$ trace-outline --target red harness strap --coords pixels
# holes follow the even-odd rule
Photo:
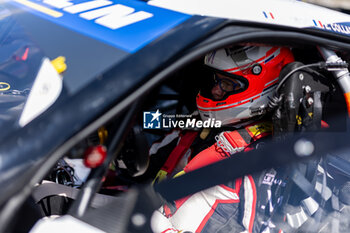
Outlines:
[[[179,162],[186,152],[190,147],[194,141],[199,132],[196,131],[187,131],[181,138],[178,144],[173,150],[170,154],[167,160],[163,166],[161,170],[162,170],[168,173],[166,174],[171,174]]]
[[[225,143],[228,148],[230,146],[238,151],[242,151],[243,149],[247,149],[249,145],[255,141],[272,134],[272,122],[260,122],[253,125],[249,125],[244,128],[233,131],[222,132],[222,136],[228,141],[226,142],[220,143],[215,143],[209,148],[204,150],[194,157],[190,162],[184,169],[185,172],[189,172],[195,170],[199,168],[219,161],[229,157],[229,155],[225,148]],[[227,146],[227,142],[230,144]]]

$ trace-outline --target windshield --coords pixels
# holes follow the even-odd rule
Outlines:
[[[64,98],[75,94],[90,82],[98,77],[115,63],[124,57],[127,53],[64,28],[41,18],[23,8],[18,8],[15,2],[1,3],[0,10],[0,119],[1,135],[5,136],[10,131],[17,127],[23,127],[50,107],[59,97]],[[57,57],[61,57],[66,68],[62,69],[51,64]],[[63,88],[65,95],[60,95]],[[60,76],[57,72],[63,72]],[[80,69],[82,64],[84,68]]]
[[[0,7],[0,126],[3,132],[12,125],[17,124],[21,115],[33,85],[34,81],[37,76],[43,61],[44,55],[37,46],[33,43],[25,32],[21,27],[14,19],[12,13],[7,9]]]

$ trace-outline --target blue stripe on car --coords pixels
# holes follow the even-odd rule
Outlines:
[[[39,16],[67,28],[98,40],[130,53],[134,53],[158,37],[191,17],[191,15],[184,14],[161,8],[149,5],[144,2],[132,0],[108,0],[108,5],[92,8],[90,6],[88,10],[82,8],[76,12],[69,12],[69,7],[76,6],[83,3],[96,2],[91,0],[79,0],[65,1],[74,5],[61,8],[55,7],[43,1],[27,0],[16,0],[11,2],[16,5],[22,7]],[[123,26],[113,29],[100,22],[102,18],[107,15],[104,15],[90,19],[83,18],[83,14],[95,11],[105,9],[117,5],[132,11],[123,15],[118,18],[118,13],[113,15],[114,19],[110,23],[123,21],[127,17],[132,18],[138,14],[142,14],[146,17],[135,22],[130,22]],[[49,11],[58,13],[55,18]],[[108,13],[106,19],[112,15]]]

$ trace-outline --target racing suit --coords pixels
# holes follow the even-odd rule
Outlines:
[[[277,172],[273,169],[260,174],[254,175],[249,175],[228,183],[215,186],[163,206],[155,215],[152,221],[153,230],[156,232],[177,232],[181,231],[198,232],[260,232],[262,225],[266,223],[262,220],[257,221],[256,216],[257,211],[265,211],[269,208],[274,208],[268,205],[277,195],[271,195],[272,193],[277,194],[281,189],[272,186],[273,182],[280,188],[285,184],[281,181],[277,182],[275,177]],[[254,146],[261,145],[257,141],[271,134],[272,128],[270,122],[258,122],[233,131],[226,131],[222,132],[216,136],[216,143],[202,151],[191,160],[184,168],[182,172],[189,172],[220,160],[225,159],[237,152],[252,150]],[[261,206],[262,210],[256,210],[257,206]]]
[[[273,168],[254,174],[245,176],[225,184],[217,185],[163,206],[155,212],[151,222],[154,232],[164,232],[168,233],[183,232],[277,232],[294,232],[298,230],[305,232],[345,232],[348,227],[347,217],[350,210],[349,200],[350,192],[343,190],[348,190],[350,182],[348,177],[338,178],[340,171],[346,171],[346,161],[340,162],[334,162],[329,156],[326,160],[320,159],[283,167]],[[194,157],[184,168],[182,172],[189,172],[214,162],[224,159],[238,151],[248,150],[254,145],[259,145],[265,136],[269,135],[269,130],[256,123],[252,128],[248,127],[230,132],[221,132],[217,138],[217,142]],[[334,163],[338,166],[344,163],[344,167],[334,171]],[[248,132],[254,132],[254,137],[246,137]],[[344,195],[338,195],[339,192],[347,193]],[[327,160],[332,166],[327,165]],[[258,139],[256,143],[251,142]]]

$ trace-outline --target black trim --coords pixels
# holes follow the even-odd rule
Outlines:
[[[315,47],[317,45],[325,47],[330,49],[342,51],[350,51],[350,38],[349,42],[345,42],[339,41],[323,38],[303,32],[295,31],[286,31],[285,28],[281,31],[273,30],[270,29],[264,30],[260,28],[252,27],[245,28],[236,25],[232,25],[232,23],[228,23],[225,28],[223,28],[218,32],[214,35],[208,38],[204,41],[191,49],[191,51],[196,50],[202,50],[209,51],[220,48],[223,48],[230,45],[234,43],[242,43],[244,42],[263,43],[267,45],[294,46],[292,47],[299,46],[305,47],[306,44],[311,47]]]
[[[224,26],[233,26],[237,27],[237,26],[241,27],[246,28],[246,30],[249,28],[255,28],[255,30],[270,30],[282,32],[292,32],[306,34],[311,36],[322,37],[322,38],[337,41],[341,43],[350,43],[350,36],[346,36],[341,34],[329,31],[326,31],[319,29],[311,27],[305,28],[298,28],[290,26],[281,25],[273,24],[269,24],[257,22],[250,22],[238,20],[227,20],[227,24]],[[278,43],[278,41],[270,41],[270,43]],[[277,33],[276,37],[280,36]],[[296,42],[298,41],[293,41]]]

